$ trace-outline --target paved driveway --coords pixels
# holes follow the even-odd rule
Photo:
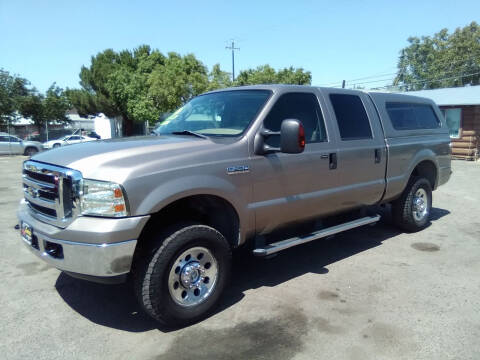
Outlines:
[[[270,260],[258,259],[251,257],[236,258],[232,283],[218,312],[210,318],[196,325],[180,330],[159,329],[155,323],[140,312],[128,285],[98,285],[70,278],[39,261],[24,248],[14,226],[16,222],[15,211],[21,195],[20,167],[24,157],[0,157],[0,345],[0,357],[4,359],[197,359],[467,359],[480,359],[480,163],[453,162],[454,175],[451,181],[434,193],[433,221],[430,227],[418,234],[402,234],[389,225],[388,215],[380,224],[355,230],[289,250]]]

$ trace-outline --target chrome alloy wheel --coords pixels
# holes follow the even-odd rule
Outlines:
[[[428,204],[428,197],[427,193],[423,188],[419,188],[416,192],[413,198],[412,207],[413,205],[413,215],[415,220],[417,221],[421,221],[427,216],[428,216],[429,211]]]
[[[199,304],[206,300],[212,292],[215,287],[218,275],[218,265],[216,260],[211,251],[203,247],[194,247],[185,251],[177,258],[173,264],[169,274],[168,283],[169,292],[173,299],[178,305],[185,306],[194,306]]]

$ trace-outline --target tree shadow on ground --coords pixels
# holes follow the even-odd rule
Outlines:
[[[240,251],[234,254],[231,282],[224,294],[216,313],[221,312],[236,304],[245,296],[244,292],[250,289],[254,289],[264,286],[273,287],[308,273],[312,273],[320,275],[328,273],[326,266],[381,245],[384,241],[388,241],[401,233],[398,229],[392,226],[389,208],[382,210],[382,220],[374,226],[366,226],[348,231],[329,238],[322,239],[289,249],[270,259],[254,257],[250,251]],[[142,311],[137,302],[134,295],[131,282],[115,285],[104,285],[73,278],[61,272],[54,286],[58,293],[67,304],[81,315],[93,322],[108,327],[131,332],[141,332],[156,329],[166,332],[176,329],[162,327]],[[448,210],[432,208],[431,220],[435,221],[449,214]]]

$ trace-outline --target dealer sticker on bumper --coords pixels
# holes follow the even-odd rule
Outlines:
[[[33,230],[31,227],[31,226],[24,222],[22,222],[21,227],[21,233],[22,239],[31,245],[32,241],[32,238]]]

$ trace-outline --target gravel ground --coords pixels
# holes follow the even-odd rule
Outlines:
[[[73,279],[36,259],[22,244],[18,231],[14,230],[17,205],[21,195],[20,163],[26,158],[19,157],[0,157],[0,236],[2,243],[0,254],[0,357],[4,359],[191,359],[480,359],[480,163],[453,161],[453,179],[434,193],[432,225],[418,234],[404,234],[390,226],[388,216],[375,226],[365,227],[289,250],[270,260],[247,257],[236,257],[232,282],[217,313],[199,324],[178,330],[160,328],[140,311],[128,285],[101,285]]]

